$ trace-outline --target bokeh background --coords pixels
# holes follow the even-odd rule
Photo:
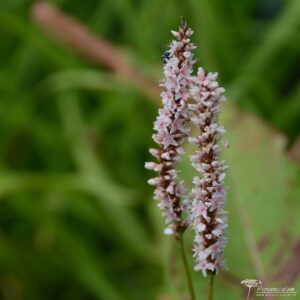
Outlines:
[[[228,270],[217,277],[215,299],[245,299],[246,288],[239,283],[242,279],[253,278],[262,280],[266,286],[295,286],[300,299],[300,202],[300,0],[188,0],[184,1],[158,0],[51,0],[51,5],[27,0],[0,0],[0,6],[0,250],[0,299],[7,300],[164,300],[187,299],[185,282],[176,244],[162,234],[163,221],[152,197],[152,188],[145,183],[152,174],[144,168],[144,162],[149,160],[148,148],[152,146],[152,126],[159,103],[156,82],[162,78],[161,48],[165,49],[171,39],[170,30],[178,27],[180,16],[184,17],[195,32],[193,39],[197,47],[197,63],[212,71],[218,71],[220,83],[226,88],[228,100],[224,106],[223,120],[231,147],[223,153],[230,166],[228,177],[229,242],[226,251]],[[206,299],[206,280],[198,273],[192,273],[198,299]],[[88,41],[72,34],[75,25],[75,33],[83,26],[88,29],[82,34],[102,40],[91,53]],[[184,176],[189,180],[192,175],[187,163],[183,162]],[[191,236],[186,235],[186,246],[189,252]]]

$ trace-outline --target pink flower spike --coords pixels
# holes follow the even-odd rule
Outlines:
[[[225,172],[226,168],[224,162],[219,160],[221,150],[218,144],[225,132],[224,127],[218,124],[218,119],[220,111],[220,106],[222,94],[225,90],[221,88],[216,80],[218,75],[217,73],[207,73],[202,68],[198,68],[198,74],[193,79],[194,85],[190,91],[195,103],[189,105],[192,113],[191,119],[193,123],[198,129],[200,134],[197,138],[193,137],[188,138],[190,143],[198,145],[200,150],[196,151],[190,156],[191,164],[201,175],[195,180],[193,180],[194,186],[192,193],[193,200],[191,208],[191,226],[195,232],[194,249],[200,249],[198,255],[195,255],[196,270],[202,270],[204,276],[209,272],[214,274],[218,272],[223,260],[223,250],[226,244],[220,241],[225,240],[224,234],[224,230],[227,226],[226,221],[223,217],[224,213],[223,208],[226,195],[226,190],[224,186]],[[203,260],[203,251],[208,251],[209,256]],[[200,235],[203,239],[198,239]],[[204,220],[206,225],[203,224]]]
[[[159,201],[158,205],[161,210],[166,222],[167,226],[164,234],[171,234],[175,235],[186,228],[188,222],[183,219],[183,212],[189,209],[189,204],[186,200],[185,190],[180,180],[176,166],[184,152],[181,146],[186,140],[190,130],[188,124],[189,120],[188,101],[190,97],[189,90],[192,83],[191,74],[192,74],[194,61],[193,56],[194,45],[189,41],[193,31],[183,22],[177,31],[171,32],[175,39],[170,44],[169,48],[162,57],[164,65],[164,79],[160,84],[164,89],[161,93],[162,103],[163,107],[158,111],[158,115],[154,124],[154,129],[153,140],[157,143],[158,149],[151,149],[150,153],[158,159],[159,163],[146,163],[145,167],[158,173],[158,177],[148,181],[149,184],[156,186],[154,193],[154,198]],[[172,199],[171,203],[168,199]]]

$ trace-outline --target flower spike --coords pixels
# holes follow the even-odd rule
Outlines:
[[[191,164],[201,175],[193,178],[194,187],[192,191],[192,196],[193,200],[190,213],[191,226],[195,232],[194,246],[193,250],[196,263],[195,270],[202,270],[204,276],[209,272],[216,275],[223,264],[223,252],[226,242],[224,231],[227,226],[227,217],[224,208],[226,193],[226,189],[224,185],[225,171],[227,168],[224,161],[220,160],[220,147],[217,143],[223,139],[223,135],[225,131],[224,127],[218,124],[218,117],[220,113],[220,105],[226,98],[222,95],[225,90],[219,86],[217,80],[217,73],[207,73],[200,67],[197,75],[194,79],[194,85],[191,91],[191,96],[196,102],[188,106],[193,113],[191,120],[200,132],[199,136],[190,138],[190,142],[198,145],[199,149],[190,158]],[[226,145],[228,141],[224,140]]]
[[[157,163],[151,162],[146,163],[145,167],[158,173],[158,176],[148,181],[149,184],[157,186],[154,192],[154,199],[158,201],[158,206],[162,211],[167,226],[165,230],[165,234],[176,234],[188,227],[182,217],[182,213],[188,209],[188,200],[183,201],[185,192],[182,180],[179,179],[179,173],[176,169],[176,165],[180,160],[185,151],[181,146],[186,139],[190,130],[188,126],[189,117],[188,106],[187,102],[190,96],[189,89],[192,82],[192,70],[194,62],[192,52],[196,47],[190,42],[190,38],[193,33],[183,21],[178,31],[171,32],[175,39],[171,43],[169,48],[163,56],[165,78],[160,84],[164,89],[161,95],[163,107],[159,111],[158,117],[154,123],[154,129],[156,132],[153,136],[154,141],[158,144],[158,149],[150,149],[150,153],[159,161]]]

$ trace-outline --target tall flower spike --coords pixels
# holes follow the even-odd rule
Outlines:
[[[186,223],[182,217],[182,213],[187,210],[188,206],[187,200],[183,201],[184,195],[184,188],[183,183],[179,178],[176,165],[184,151],[181,145],[188,135],[189,130],[187,123],[189,119],[189,115],[187,107],[187,101],[190,95],[189,88],[192,82],[193,52],[195,46],[189,41],[193,31],[182,21],[178,32],[172,31],[173,36],[177,39],[172,41],[169,48],[162,57],[164,64],[164,74],[165,78],[160,85],[165,89],[161,94],[163,108],[159,109],[159,113],[154,125],[154,129],[156,132],[153,136],[154,141],[158,144],[159,149],[150,149],[150,153],[157,158],[158,163],[150,162],[146,163],[145,167],[158,173],[158,176],[149,180],[148,184],[156,186],[154,193],[154,199],[158,201],[158,206],[162,211],[167,226],[165,230],[165,234],[175,234],[186,227]]]
[[[217,73],[207,73],[200,67],[197,75],[194,79],[194,85],[191,89],[191,96],[196,102],[189,105],[189,109],[194,112],[191,120],[200,131],[199,137],[190,137],[189,142],[199,145],[199,149],[190,158],[192,165],[201,175],[193,178],[194,187],[192,191],[192,202],[190,215],[191,221],[191,226],[195,232],[194,246],[193,250],[196,263],[195,270],[202,270],[204,277],[209,272],[216,275],[223,264],[223,252],[226,242],[226,238],[224,235],[224,230],[227,226],[227,218],[224,210],[224,206],[226,195],[226,189],[224,185],[225,171],[227,168],[224,161],[219,160],[220,152],[220,148],[218,142],[222,140],[225,147],[227,147],[227,141],[222,138],[224,131],[224,127],[218,124],[218,118],[220,111],[220,104],[227,99],[222,95],[225,90],[219,86],[217,80]]]

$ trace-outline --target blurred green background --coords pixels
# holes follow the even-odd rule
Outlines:
[[[158,106],[143,90],[123,81],[105,68],[80,55],[70,47],[64,47],[31,19],[30,12],[33,2],[28,0],[0,0],[0,7],[0,208],[0,299],[7,300],[71,299],[76,300],[164,300],[187,299],[185,283],[176,245],[162,234],[163,221],[152,197],[152,188],[145,183],[152,174],[144,168],[144,162],[149,160],[148,148],[152,146],[152,126]],[[155,0],[56,0],[51,3],[67,15],[71,15],[97,35],[115,46],[139,72],[157,81],[162,78],[161,48],[165,48],[171,39],[170,30],[178,27],[180,16],[184,16],[195,32],[193,40],[197,46],[198,63],[211,71],[218,71],[221,84],[226,88],[228,100],[224,105],[223,119],[231,146],[224,155],[230,166],[227,183],[230,187],[228,199],[229,221],[229,241],[226,253],[228,271],[221,274],[216,281],[216,299],[245,299],[246,288],[240,285],[240,280],[248,278],[261,279],[268,286],[288,286],[297,288],[300,299],[300,202],[299,134],[300,129],[300,0],[189,0],[185,1]],[[206,299],[206,281],[200,273],[193,273],[198,299]],[[186,162],[182,165],[188,179],[190,170]],[[186,247],[190,247],[191,236],[186,236]]]

